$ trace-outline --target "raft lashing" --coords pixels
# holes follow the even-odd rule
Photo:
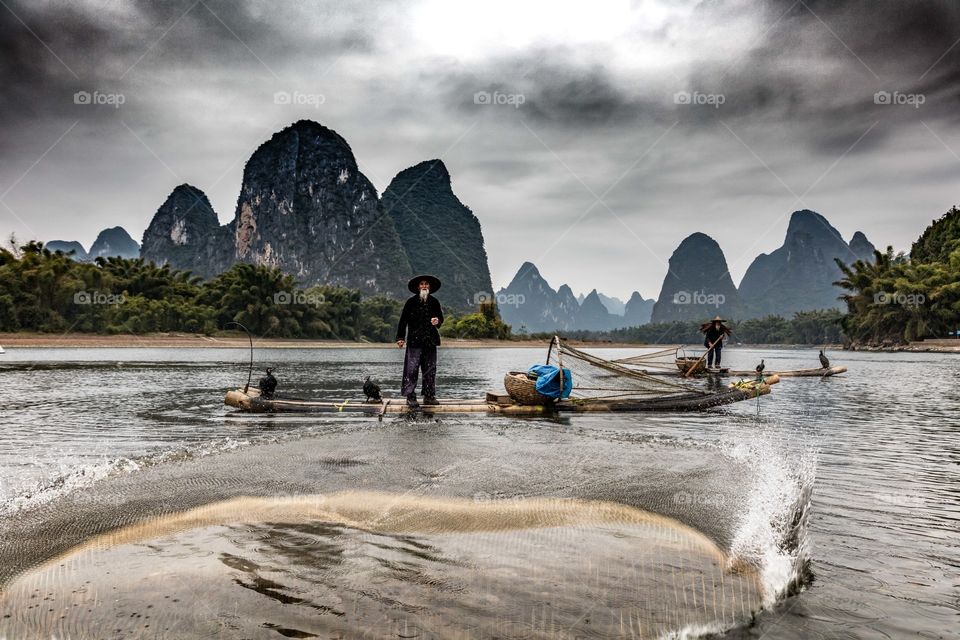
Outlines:
[[[722,391],[707,391],[687,381],[666,380],[624,366],[574,348],[554,336],[547,353],[547,364],[569,372],[573,380],[573,388],[569,398],[558,400],[535,398],[502,392],[487,392],[483,398],[469,399],[441,399],[438,405],[423,405],[416,410],[431,414],[498,413],[512,415],[550,415],[559,413],[669,411],[701,411],[714,407],[751,399],[770,393],[770,386],[780,381],[775,374],[759,379],[737,381]],[[377,415],[411,412],[404,398],[389,398],[382,401],[311,399],[277,396],[265,399],[255,386],[228,391],[224,401],[226,405],[250,413],[301,413],[358,412]],[[513,371],[506,376],[518,375]]]

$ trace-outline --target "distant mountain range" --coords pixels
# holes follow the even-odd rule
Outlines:
[[[335,132],[315,122],[302,119],[276,134],[256,150],[246,165],[234,219],[221,227],[205,194],[194,186],[179,185],[157,212],[144,235],[142,257],[209,277],[241,262],[273,266],[294,275],[303,287],[321,283],[343,286],[371,294],[405,297],[407,280],[421,271],[435,274],[443,281],[444,303],[453,309],[468,310],[492,290],[480,222],[452,191],[450,175],[441,161],[431,160],[401,171],[379,199],[371,182],[360,171],[348,143]]]
[[[246,163],[233,221],[223,226],[202,189],[189,184],[177,185],[152,217],[139,248],[132,253],[111,239],[107,250],[192,272],[208,279],[241,262],[276,267],[296,277],[301,286],[331,284],[356,289],[363,293],[405,297],[407,279],[421,272],[433,273],[443,281],[443,303],[455,310],[475,309],[478,300],[490,298],[492,287],[479,219],[454,195],[449,172],[440,160],[429,160],[399,172],[380,198],[371,182],[361,173],[349,145],[340,135],[316,122],[302,119],[277,133],[257,149]],[[48,245],[55,249],[74,250],[78,259],[87,259],[78,243],[59,242]]]
[[[770,254],[761,254],[750,265],[739,287],[734,285],[722,250],[715,240],[702,233],[694,233],[683,240],[669,259],[668,270],[656,300],[646,300],[636,291],[627,303],[594,290],[575,298],[566,284],[554,291],[532,263],[524,263],[508,286],[497,293],[502,317],[518,331],[524,328],[529,332],[583,330],[608,330],[622,327],[679,321],[703,321],[718,315],[733,321],[773,314],[790,317],[797,311],[839,308],[840,290],[832,284],[841,277],[835,259],[850,263],[859,259],[872,260],[874,247],[862,232],[856,232],[848,244],[823,216],[807,209],[792,214],[783,246]]]
[[[123,227],[114,227],[102,230],[92,245],[89,251],[85,250],[81,243],[74,241],[55,240],[48,242],[45,246],[52,251],[62,251],[66,253],[74,252],[74,259],[80,261],[92,261],[99,257],[112,257],[135,258],[140,255],[140,247]]]
[[[390,215],[412,269],[415,273],[435,273],[442,279],[442,301],[453,308],[472,309],[492,292],[492,285],[480,222],[470,209],[459,200],[452,190],[450,174],[441,160],[435,159],[423,162],[400,172],[385,190],[381,199],[385,211]]]
[[[529,262],[524,262],[508,286],[498,291],[496,297],[503,320],[512,326],[515,332],[535,332],[559,330],[606,330],[649,323],[654,300],[644,300],[638,292],[634,292],[626,305],[617,299],[600,294],[595,288],[586,296],[576,297],[568,285],[562,285],[555,291],[542,276],[536,266]],[[611,312],[622,309],[622,313]]]
[[[258,147],[246,163],[233,221],[221,227],[204,193],[192,185],[179,185],[158,210],[144,234],[142,257],[162,265],[166,263],[208,278],[238,263],[249,263],[275,267],[295,276],[303,286],[324,283],[354,288],[368,294],[403,294],[412,269],[390,216],[385,213],[373,184],[360,172],[348,143],[335,132],[315,122],[303,119],[280,131]]]
[[[742,306],[738,292],[730,276],[727,263],[723,253],[716,241],[702,233],[694,233],[683,240],[669,259],[667,272],[651,316],[651,323],[698,320],[719,315],[734,318],[742,318]]]
[[[92,260],[99,256],[140,257],[210,278],[240,262],[276,267],[294,276],[302,286],[332,284],[356,289],[367,295],[407,296],[406,281],[419,272],[435,273],[444,283],[442,302],[456,312],[475,309],[478,302],[492,298],[492,285],[480,221],[454,193],[450,173],[439,159],[423,161],[398,173],[381,196],[359,169],[349,145],[338,133],[316,122],[302,119],[278,132],[256,149],[246,164],[233,219],[223,226],[203,190],[185,183],[175,187],[153,216],[139,246],[120,226],[102,231],[88,252],[77,241],[50,241],[47,247],[73,253],[77,260]],[[554,291],[531,262],[524,262],[514,279],[496,294],[503,319],[518,331],[605,330],[654,322],[701,320],[718,314],[734,320],[776,314],[788,316],[797,311],[839,307],[839,290],[831,284],[841,276],[834,260],[871,259],[874,247],[859,230],[848,243],[819,213],[803,209],[792,214],[782,247],[769,254],[760,254],[749,267],[738,288],[732,281],[723,251],[712,237],[696,232],[683,240],[672,255],[657,300],[647,300],[635,291],[627,302],[595,290],[577,297],[566,284]]]
[[[808,210],[800,210],[792,214],[783,245],[772,253],[759,255],[748,268],[740,284],[739,291],[744,307],[744,317],[760,317],[772,314],[789,316],[798,311],[817,309],[841,308],[838,297],[843,292],[832,284],[841,278],[841,271],[834,260],[839,259],[848,265],[860,259],[872,260],[875,248],[861,231],[856,232],[848,244],[841,235],[821,214]]]

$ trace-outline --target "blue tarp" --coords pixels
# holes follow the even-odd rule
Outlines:
[[[557,366],[537,364],[530,367],[528,373],[534,374],[538,376],[536,382],[536,389],[540,394],[555,399],[559,398],[563,399],[569,397],[572,390],[573,384],[572,375],[569,369],[563,368],[563,384],[562,395],[559,381],[560,375],[560,371]]]

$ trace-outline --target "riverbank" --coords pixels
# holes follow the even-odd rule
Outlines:
[[[916,341],[903,345],[851,345],[845,349],[851,351],[882,352],[935,353],[960,353],[960,340],[952,339],[936,339],[934,340]]]

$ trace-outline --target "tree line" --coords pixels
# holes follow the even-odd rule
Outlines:
[[[845,342],[841,325],[843,314],[837,310],[797,312],[790,320],[777,315],[728,323],[733,331],[731,341],[748,344],[837,344]],[[576,331],[562,332],[562,336],[578,340],[650,344],[697,344],[702,342],[703,336],[699,331],[701,323],[697,321],[676,321],[678,322],[649,324],[606,331]],[[536,333],[530,337],[548,339],[552,333]]]
[[[893,252],[892,247],[876,252],[873,261],[860,260],[850,265],[837,261],[844,276],[836,284],[846,291],[842,298],[848,307],[842,322],[844,333],[855,344],[877,345],[898,344],[925,338],[943,338],[957,335],[960,330],[960,210],[954,207],[928,227],[913,245],[909,254]]]
[[[232,328],[231,323],[238,322],[260,337],[324,339],[381,342],[393,341],[403,302],[383,296],[364,297],[356,290],[326,285],[300,287],[293,277],[271,267],[239,263],[210,280],[141,259],[98,258],[92,263],[75,261],[66,253],[48,250],[40,241],[19,245],[11,238],[10,248],[0,248],[0,331],[87,332],[107,334],[173,332],[212,334]],[[495,306],[448,319],[441,331],[449,337],[509,339],[509,327],[501,322]]]

